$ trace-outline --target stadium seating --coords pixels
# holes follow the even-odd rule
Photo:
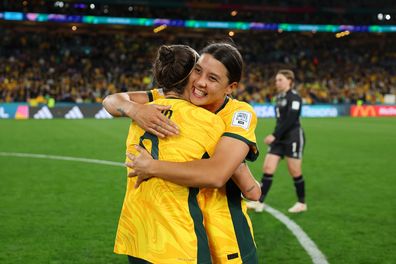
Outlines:
[[[212,39],[204,39],[205,33],[199,33],[186,37],[181,31],[170,34],[147,34],[147,29],[137,30],[133,35],[124,30],[112,31],[105,27],[101,27],[93,32],[89,28],[79,33],[72,32],[67,28],[60,29],[31,27],[17,30],[2,30],[3,39],[0,45],[0,70],[3,74],[0,80],[0,102],[21,102],[28,101],[32,104],[45,103],[50,96],[58,102],[99,102],[109,93],[134,90],[146,90],[154,87],[150,71],[155,52],[160,44],[181,43],[190,45],[198,50],[212,40],[222,40],[227,39],[222,32],[215,31]],[[241,84],[234,94],[236,98],[249,102],[270,102],[275,92],[273,81],[274,74],[280,68],[292,68],[297,74],[297,88],[307,104],[324,103],[354,103],[358,100],[373,104],[383,102],[384,94],[396,94],[396,57],[395,37],[391,35],[359,33],[340,39],[329,33],[285,33],[263,32],[240,32],[233,39],[245,58],[245,73]]]
[[[0,21],[2,40],[0,46],[0,103],[29,101],[32,106],[47,102],[50,97],[57,102],[70,102],[85,103],[99,102],[109,93],[134,90],[146,90],[155,87],[150,71],[155,51],[161,44],[187,44],[198,50],[205,46],[209,41],[229,40],[228,31],[217,29],[195,29],[169,28],[157,34],[153,33],[151,27],[134,27],[85,25],[79,24],[76,31],[70,30],[70,24],[9,22]],[[341,38],[332,33],[305,32],[300,33],[265,31],[237,31],[232,38],[242,53],[246,62],[243,80],[233,95],[238,99],[253,103],[271,102],[275,93],[273,78],[276,71],[281,68],[289,68],[295,71],[297,78],[296,88],[303,97],[306,104],[330,103],[355,103],[359,100],[367,104],[384,103],[384,95],[396,95],[396,38],[394,34],[376,33],[352,33]],[[388,23],[377,19],[375,10],[384,8],[380,3],[364,0],[347,2],[343,1],[328,1],[324,4],[311,0],[301,1],[285,0],[280,7],[278,1],[267,1],[264,6],[261,1],[180,1],[149,1],[144,5],[132,5],[127,1],[95,1],[94,7],[74,1],[4,1],[0,3],[0,11],[35,12],[60,14],[185,19],[236,21],[253,21],[269,23],[294,23],[353,24],[362,25]],[[233,16],[230,11],[237,11]]]

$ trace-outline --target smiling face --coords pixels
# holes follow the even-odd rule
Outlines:
[[[232,90],[237,87],[238,83],[237,82],[229,83],[228,72],[225,66],[211,55],[206,53],[204,53],[199,59],[190,77],[192,84],[190,95],[190,101],[194,104],[202,107],[212,112],[214,112],[221,107],[227,95],[231,94]]]

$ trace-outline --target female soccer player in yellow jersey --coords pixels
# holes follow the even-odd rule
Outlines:
[[[159,178],[155,178],[142,184],[138,190],[134,188],[137,179],[128,178],[126,193],[119,221],[114,249],[115,253],[128,255],[129,263],[212,263],[207,235],[203,223],[202,211],[199,207],[197,196],[199,189],[181,186]],[[149,150],[156,159],[182,162],[199,159],[206,155],[212,155],[217,143],[225,129],[224,123],[220,117],[202,108],[193,105],[182,98],[189,98],[189,90],[184,88],[193,80],[189,78],[199,55],[192,49],[186,45],[160,46],[153,69],[156,80],[163,86],[166,98],[156,100],[155,102],[169,107],[164,114],[170,119],[180,123],[180,136],[161,139],[145,131],[133,122],[130,127],[126,144],[128,152],[133,152],[135,143]]]
[[[193,83],[191,90],[190,100],[194,103],[205,107],[221,116],[226,124],[226,130],[218,144],[215,153],[210,159],[183,163],[158,163],[152,160],[144,160],[150,163],[150,167],[145,171],[139,165],[139,159],[143,159],[146,155],[141,155],[137,160],[132,174],[139,174],[146,177],[157,176],[187,186],[206,186],[210,185],[219,188],[215,189],[201,189],[199,196],[200,206],[203,211],[206,231],[208,235],[212,258],[215,263],[257,263],[256,249],[253,237],[250,220],[246,213],[245,205],[240,196],[240,192],[233,181],[227,181],[230,175],[238,168],[238,172],[250,174],[246,165],[240,163],[245,159],[255,160],[258,154],[256,147],[254,131],[257,121],[254,111],[248,104],[231,99],[227,96],[239,83],[242,71],[242,59],[240,53],[232,45],[221,43],[208,45],[204,50],[192,74]],[[158,95],[158,91],[154,90],[151,95]]]
[[[257,119],[252,107],[246,103],[232,99],[227,96],[236,88],[241,77],[243,61],[241,56],[237,49],[229,44],[221,43],[215,43],[204,48],[192,74],[193,81],[190,96],[190,101],[220,115],[226,124],[226,129],[216,148],[214,155],[207,159],[181,163],[158,161],[148,158],[148,155],[141,155],[129,164],[135,166],[130,175],[140,175],[139,181],[153,176],[162,178],[180,184],[188,186],[204,186],[205,182],[216,181],[216,189],[210,188],[202,188],[199,195],[203,201],[199,200],[203,213],[206,231],[208,235],[211,253],[214,263],[257,263],[257,255],[250,220],[246,212],[245,204],[241,198],[240,191],[233,180],[228,181],[229,177],[240,165],[246,159],[254,161],[257,157],[258,153],[256,146],[255,130]],[[248,167],[243,164],[244,170]]]

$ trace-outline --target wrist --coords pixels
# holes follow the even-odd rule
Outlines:
[[[126,108],[125,114],[126,112],[126,116],[130,117],[133,120],[135,120],[137,113],[139,110],[139,104],[135,103],[131,101],[126,104],[125,110]]]
[[[148,167],[147,174],[150,177],[154,177],[154,176],[159,174],[158,171],[158,165],[156,161],[157,160],[151,160],[148,162],[147,169]]]

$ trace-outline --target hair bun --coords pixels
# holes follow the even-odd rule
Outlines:
[[[174,52],[172,48],[168,46],[161,46],[159,52],[159,60],[164,64],[170,64],[174,62],[175,60],[175,56]]]

